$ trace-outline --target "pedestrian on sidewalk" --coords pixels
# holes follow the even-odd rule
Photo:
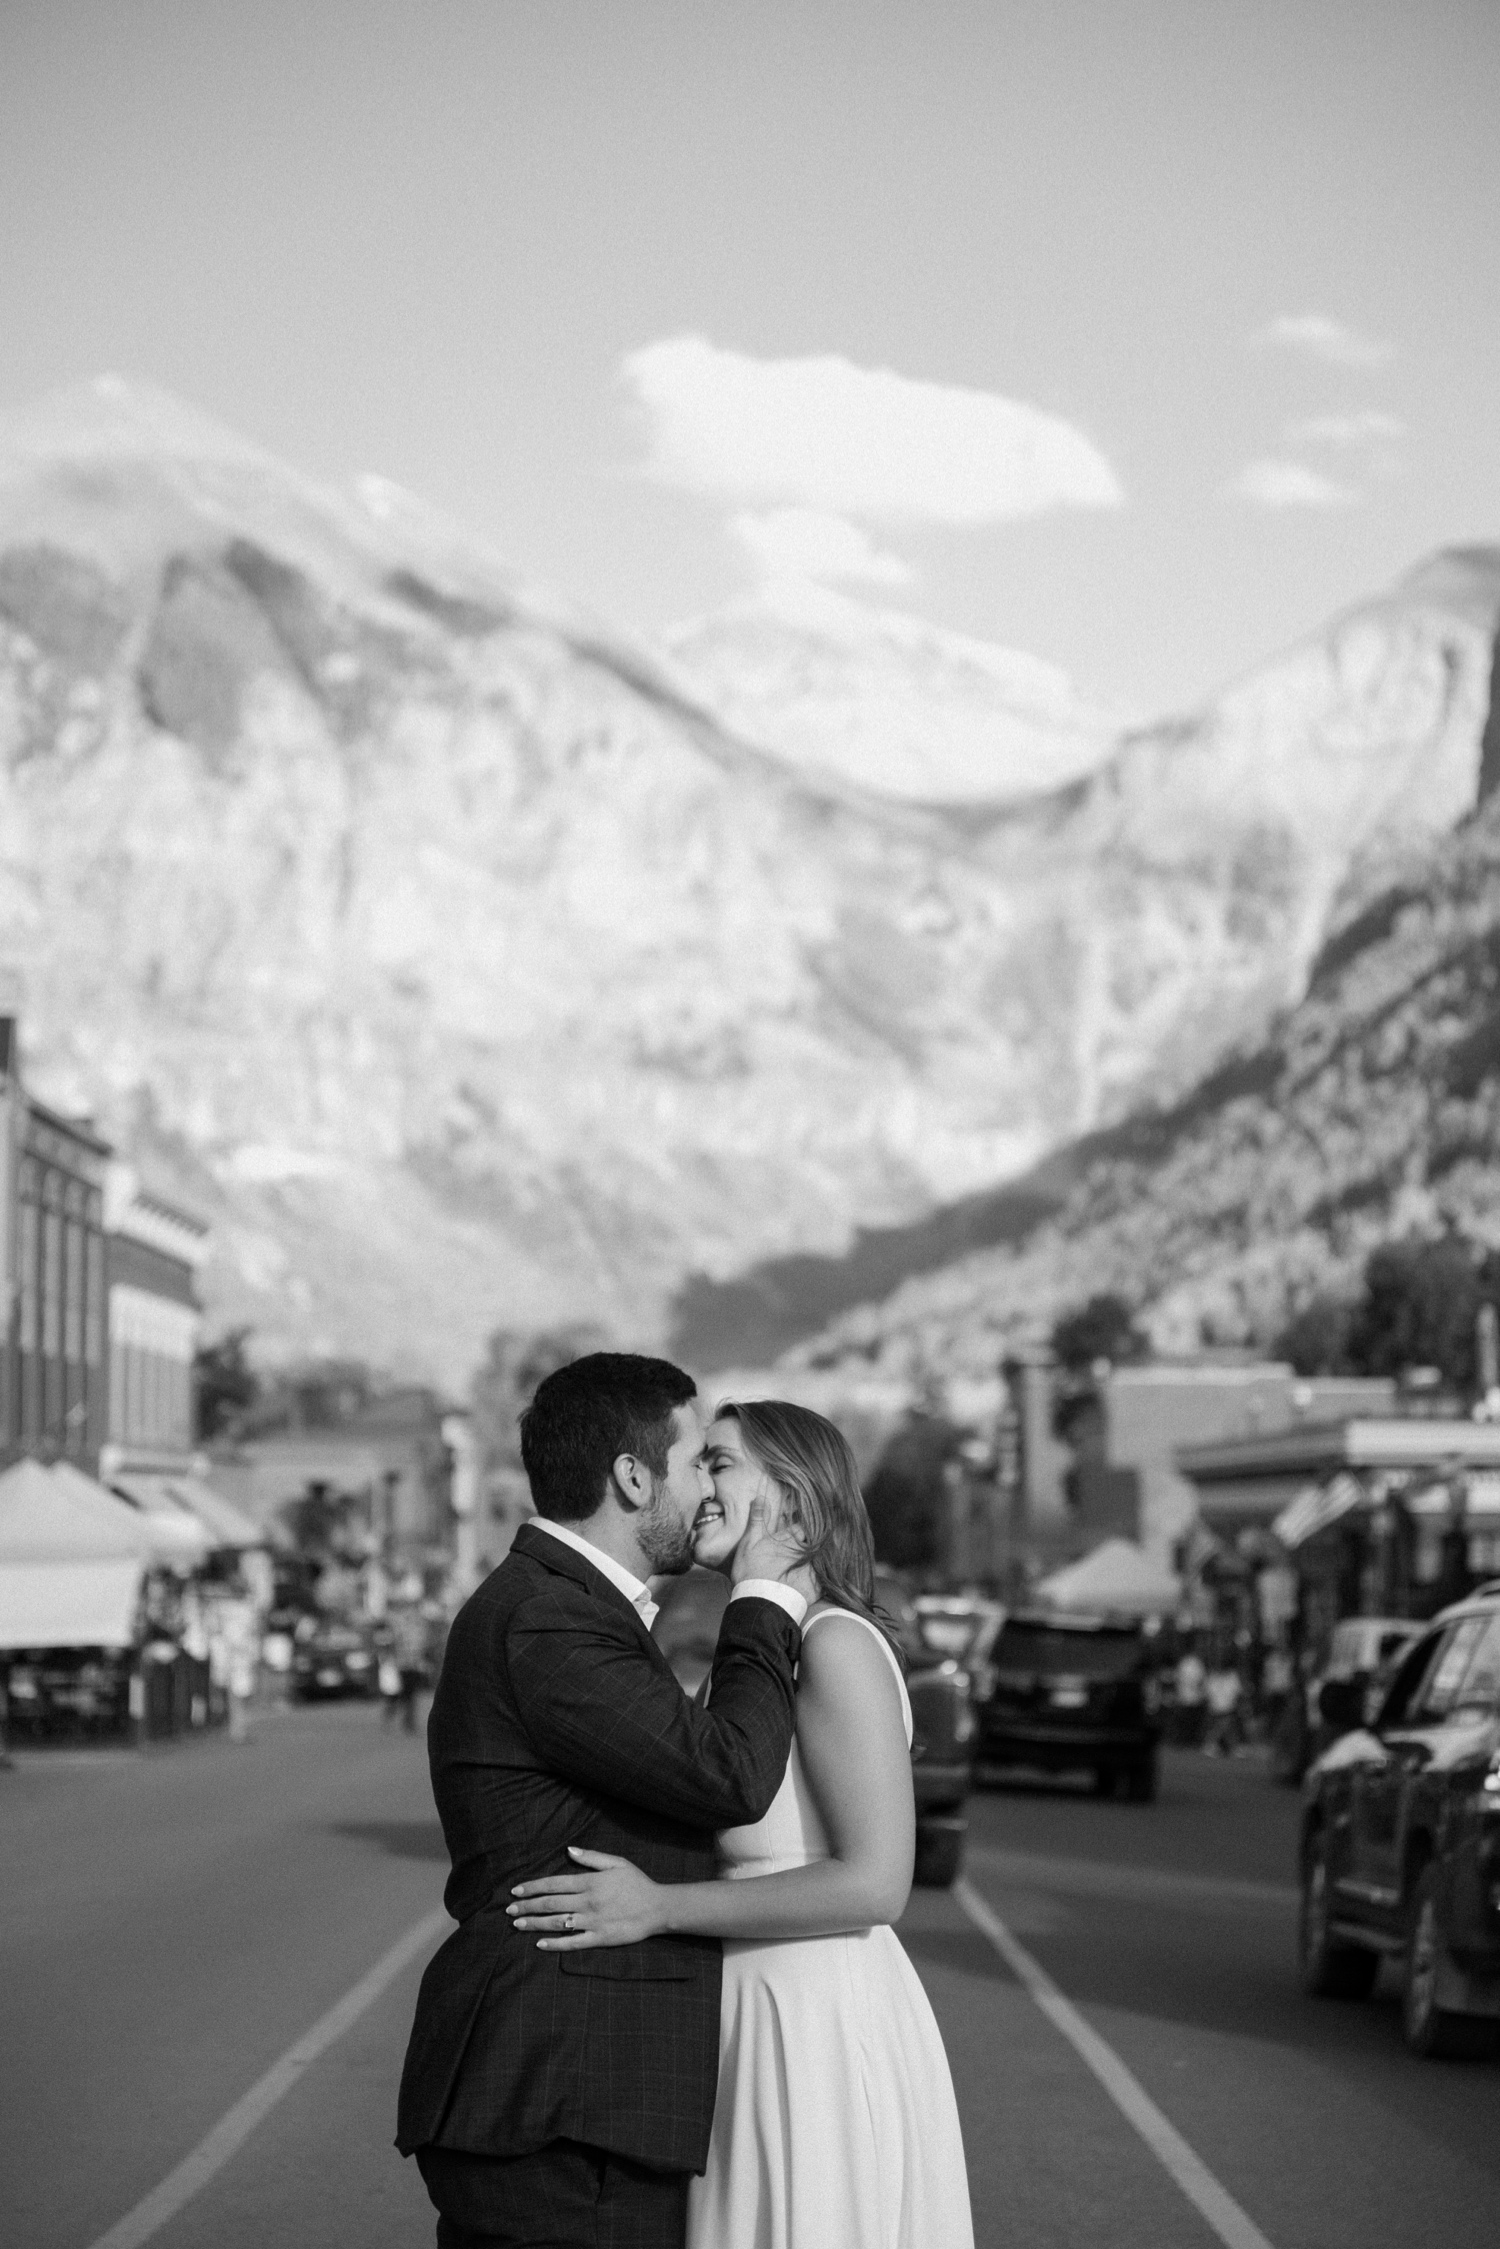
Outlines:
[[[1206,1668],[1194,1645],[1189,1642],[1177,1664],[1174,1679],[1174,1736],[1182,1746],[1196,1747],[1203,1739]]]
[[[1205,1751],[1227,1757],[1243,1742],[1243,1683],[1237,1666],[1229,1658],[1223,1658],[1208,1674],[1205,1687],[1208,1721],[1204,1744]]]
[[[390,1619],[393,1652],[398,1675],[398,1697],[403,1729],[409,1733],[417,1731],[417,1695],[427,1680],[428,1627],[419,1607],[414,1604],[393,1608]]]
[[[251,1707],[256,1689],[259,1657],[259,1616],[244,1578],[238,1574],[228,1582],[225,1596],[216,1603],[216,1623],[227,1706],[228,1738],[238,1745],[249,1740]]]

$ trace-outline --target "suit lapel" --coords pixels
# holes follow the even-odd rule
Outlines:
[[[630,1617],[654,1656],[666,1669],[666,1659],[638,1610],[618,1586],[574,1548],[526,1522],[518,1527],[513,1540],[513,1550],[580,1585],[587,1591]]]

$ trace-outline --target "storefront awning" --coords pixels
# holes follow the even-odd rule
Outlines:
[[[169,1565],[180,1569],[196,1569],[221,1542],[190,1507],[172,1491],[169,1480],[160,1476],[125,1474],[112,1477],[110,1487],[146,1519],[165,1548],[176,1553]]]
[[[1271,1526],[1274,1536],[1289,1550],[1298,1548],[1315,1535],[1367,1504],[1365,1489],[1354,1476],[1342,1472],[1325,1484],[1313,1483],[1304,1487],[1276,1517]]]
[[[264,1547],[269,1543],[265,1529],[200,1476],[189,1474],[168,1479],[172,1492],[205,1525],[217,1548],[243,1550]]]
[[[143,1567],[139,1559],[96,1561],[0,1561],[0,1651],[23,1648],[128,1647],[134,1638]]]
[[[64,1494],[69,1506],[85,1519],[94,1522],[110,1541],[108,1551],[117,1551],[122,1538],[149,1566],[183,1571],[195,1568],[202,1557],[202,1541],[178,1514],[166,1518],[142,1510],[84,1473],[70,1462],[53,1462],[47,1472]]]
[[[1471,1473],[1465,1479],[1464,1520],[1473,1526],[1487,1529],[1500,1527],[1500,1477],[1490,1473]],[[1405,1503],[1410,1513],[1419,1518],[1451,1518],[1453,1511],[1451,1486],[1445,1481],[1439,1481],[1409,1496]]]
[[[50,1467],[30,1458],[21,1460],[0,1475],[0,1564],[124,1561],[140,1562],[143,1549],[138,1528],[131,1523],[129,1510],[116,1502],[107,1511],[92,1501],[80,1501]]]

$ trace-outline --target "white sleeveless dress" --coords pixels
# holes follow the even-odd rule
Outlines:
[[[961,2130],[942,2036],[920,1982],[893,1930],[883,1925],[849,1935],[724,1943],[718,2092],[706,2174],[690,2182],[686,2249],[972,2249],[973,2233]],[[718,1836],[722,1873],[729,1880],[752,1878],[827,1859],[829,1844],[794,1742],[785,1778],[764,1819]],[[897,1660],[877,1628],[848,1611],[830,1609],[810,1618],[806,1631],[835,1618],[875,1634],[898,1679],[908,1745],[913,1731],[910,1707]]]

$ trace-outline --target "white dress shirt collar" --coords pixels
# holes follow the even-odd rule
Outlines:
[[[658,1612],[658,1605],[653,1599],[648,1585],[637,1578],[615,1559],[593,1544],[570,1525],[539,1516],[531,1518],[534,1527],[552,1536],[584,1557],[619,1590],[637,1611],[648,1631]]]

